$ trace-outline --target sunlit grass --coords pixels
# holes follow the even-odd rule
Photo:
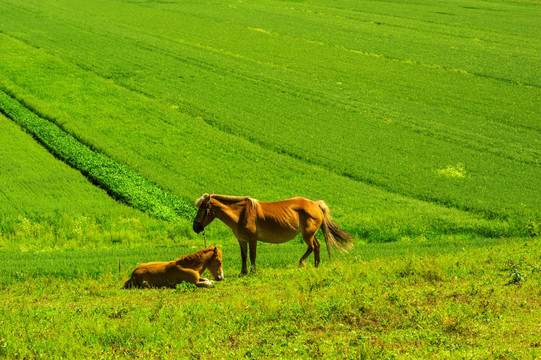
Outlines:
[[[177,289],[124,290],[120,287],[136,263],[150,259],[167,259],[191,250],[187,247],[149,248],[119,248],[96,251],[79,250],[34,253],[2,252],[2,297],[0,301],[0,354],[9,358],[32,358],[37,356],[81,358],[96,357],[225,358],[308,357],[343,358],[411,356],[417,358],[451,357],[496,358],[534,358],[540,355],[538,335],[540,297],[539,240],[453,240],[439,246],[423,244],[370,244],[357,247],[354,253],[330,262],[324,260],[317,270],[310,264],[301,269],[295,264],[304,247],[300,243],[261,248],[259,271],[244,277],[238,277],[240,257],[236,243],[223,244],[226,279],[209,290],[180,285]],[[118,272],[118,258],[124,259],[122,271]],[[521,280],[513,280],[517,271],[522,274]]]

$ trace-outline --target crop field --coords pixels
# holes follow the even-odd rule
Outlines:
[[[537,0],[495,1],[465,0],[441,1],[262,0],[256,1],[0,0],[0,358],[308,358],[534,358],[539,355],[539,303],[541,211],[541,9]],[[297,196],[326,200],[337,223],[355,236],[355,250],[313,269],[311,258],[305,269],[295,267],[305,248],[299,238],[280,246],[260,245],[257,273],[239,279],[240,259],[237,242],[226,225],[216,222],[207,227],[207,242],[223,247],[226,281],[204,291],[183,285],[175,290],[123,291],[119,287],[138,263],[175,258],[203,247],[203,238],[191,231],[195,198],[213,191],[218,194],[247,195],[266,202]]]

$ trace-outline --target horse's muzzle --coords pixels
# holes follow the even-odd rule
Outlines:
[[[204,230],[204,226],[201,223],[195,222],[193,224],[193,231],[198,234]]]
[[[224,276],[222,272],[221,274],[218,274],[215,280],[218,281],[220,281],[224,280]]]

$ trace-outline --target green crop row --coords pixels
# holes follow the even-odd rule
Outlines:
[[[0,91],[0,111],[23,127],[56,156],[71,166],[77,169],[97,185],[106,190],[110,195],[135,208],[148,213],[157,218],[174,222],[180,216],[188,219],[194,216],[194,207],[187,201],[164,190],[122,165],[82,143],[53,123],[40,117],[16,100],[4,92]]]

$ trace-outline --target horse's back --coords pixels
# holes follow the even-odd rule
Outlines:
[[[171,262],[148,262],[150,263],[145,263],[138,265],[134,271],[134,273],[158,273],[164,271],[165,269]]]
[[[312,218],[321,218],[321,210],[316,202],[312,200],[302,197],[293,197],[293,198],[272,202],[259,202],[261,208],[264,213],[288,213],[292,216],[294,212],[298,214],[304,213],[305,214]]]

